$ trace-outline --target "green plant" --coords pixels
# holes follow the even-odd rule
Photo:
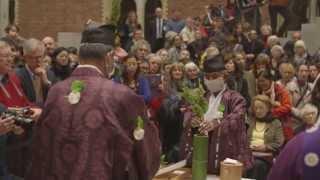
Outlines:
[[[183,88],[183,92],[181,94],[182,98],[186,101],[188,105],[190,105],[193,112],[194,113],[195,113],[197,117],[202,118],[203,116],[206,112],[208,108],[208,104],[206,99],[203,97],[204,93],[205,92],[201,89],[199,88],[195,89],[185,88],[187,87]]]

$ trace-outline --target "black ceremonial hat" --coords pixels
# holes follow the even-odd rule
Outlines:
[[[212,58],[205,61],[203,65],[203,69],[205,73],[219,72],[225,70],[224,62],[223,57],[224,56],[219,55],[217,56],[216,56]]]
[[[82,33],[82,36],[81,43],[100,43],[109,46],[114,46],[115,36],[116,38],[115,32],[116,28],[112,25],[101,25],[103,26],[93,27],[89,27],[85,29]]]

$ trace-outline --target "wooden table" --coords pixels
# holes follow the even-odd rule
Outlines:
[[[167,174],[162,175],[154,178],[153,180],[192,180],[191,171],[191,169],[186,168],[182,168]],[[214,175],[208,175],[207,180],[219,180],[220,178],[218,176]],[[241,180],[253,180],[251,179],[241,178],[243,179]]]

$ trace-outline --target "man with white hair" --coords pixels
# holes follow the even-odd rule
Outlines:
[[[23,47],[24,54],[25,66],[18,68],[16,72],[22,83],[22,87],[24,92],[30,101],[37,104],[41,106],[44,102],[46,95],[51,84],[48,77],[52,77],[52,73],[48,72],[43,66],[43,61],[45,53],[45,48],[44,44],[40,41],[36,39],[29,39],[24,42]]]
[[[45,47],[45,51],[46,55],[47,55],[51,56],[53,53],[56,47],[56,43],[53,37],[47,36],[42,40],[42,41]]]
[[[31,135],[29,132],[30,128],[23,128],[17,125],[14,118],[6,118],[0,117],[0,174],[0,179],[7,179],[6,164],[8,164],[10,173],[19,176],[23,176],[28,164],[28,157],[30,156],[30,152],[28,148]],[[21,87],[21,83],[19,79],[12,69],[12,60],[13,54],[11,50],[10,46],[3,41],[0,41],[0,114],[7,110],[5,109],[12,108],[23,108],[33,106],[28,100],[23,91]],[[32,118],[36,119],[41,114],[41,110],[36,108],[32,108],[33,114]],[[24,135],[18,138],[17,138],[11,134],[7,136],[5,134],[9,133],[12,132],[17,135]],[[8,148],[7,153],[6,152],[6,147]]]
[[[272,35],[268,37],[267,40],[265,49],[261,52],[264,53],[268,55],[272,54],[271,53],[271,50],[273,46],[278,45],[280,45],[280,41],[279,37],[275,35]]]
[[[302,107],[301,111],[302,119],[305,125],[305,128],[308,129],[309,129],[315,126],[318,122],[317,123],[318,117],[318,108],[314,105],[310,103],[307,104]]]
[[[280,45],[280,40],[278,36],[274,35],[270,36],[269,36],[267,40],[267,45],[270,49],[271,48],[276,45]]]
[[[200,75],[200,70],[197,65],[193,62],[190,62],[185,65],[185,69],[187,77],[187,87],[192,89],[199,88],[203,90],[205,89],[205,88],[204,84],[203,79]]]
[[[304,113],[304,117],[306,121],[311,122],[310,124],[316,123],[314,126],[301,133],[287,143],[285,147],[277,158],[268,176],[268,180],[316,180],[320,179],[320,175],[319,171],[320,167],[320,146],[319,142],[320,136],[319,120],[315,123],[318,114],[316,109],[319,109],[320,101],[320,82],[317,82],[311,95],[311,102],[315,107],[309,105],[305,107]]]

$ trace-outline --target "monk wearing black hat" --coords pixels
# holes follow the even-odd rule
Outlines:
[[[192,151],[192,125],[198,124],[200,134],[208,134],[209,138],[208,157],[208,173],[219,174],[220,162],[225,160],[227,158],[238,160],[244,164],[244,169],[249,169],[252,165],[252,159],[247,140],[245,124],[246,102],[244,98],[236,91],[229,90],[225,82],[225,69],[222,56],[218,56],[204,62],[204,83],[209,91],[207,94],[208,104],[208,109],[204,116],[204,118],[202,122],[198,120],[194,114],[185,114],[185,124],[186,124],[182,138],[182,144],[180,148],[181,155],[184,160]]]
[[[108,42],[109,36],[98,28],[85,31],[79,54],[80,64],[69,78],[57,84],[51,88],[41,117],[37,125],[34,141],[32,162],[32,166],[25,180],[151,180],[159,168],[160,158],[160,144],[157,129],[153,123],[147,119],[146,111],[143,99],[128,88],[105,78],[111,69],[107,67],[111,64],[108,52],[111,46]]]

